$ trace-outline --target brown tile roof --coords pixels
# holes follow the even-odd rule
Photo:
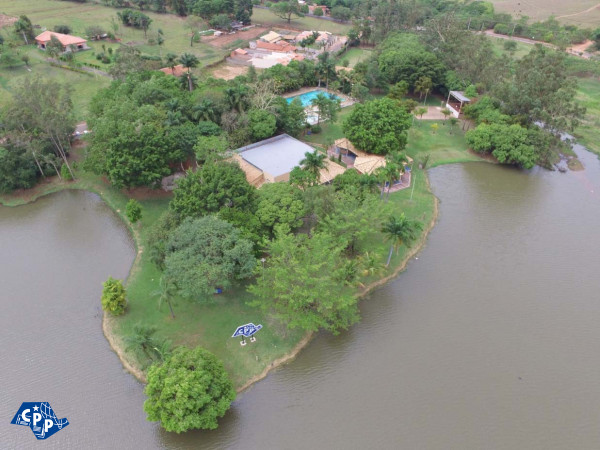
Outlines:
[[[385,167],[386,163],[385,157],[373,155],[368,156],[359,156],[355,159],[354,164],[354,168],[360,172],[364,174],[371,174],[377,169],[381,167]]]
[[[345,172],[346,168],[328,159],[324,160],[326,168],[320,170],[320,184],[331,182],[335,177]]]
[[[83,44],[88,41],[78,36],[67,35],[50,31],[44,31],[34,39],[39,43],[45,44],[51,41],[52,36],[56,37],[61,44],[66,47],[70,45],[74,45]]]
[[[364,157],[369,156],[369,154],[360,150],[356,149],[354,145],[346,138],[342,138],[334,141],[335,146],[344,149],[351,151],[353,153],[358,156],[362,156]]]

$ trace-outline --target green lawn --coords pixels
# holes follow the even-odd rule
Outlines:
[[[78,3],[66,1],[46,0],[0,0],[0,12],[12,16],[27,15],[35,25],[39,25],[43,28],[52,29],[55,25],[64,24],[70,26],[73,34],[85,37],[85,29],[91,25],[97,25],[108,31],[114,31],[111,24],[112,19],[117,20],[116,13],[120,10],[95,3]],[[153,21],[146,37],[143,31],[119,25],[115,35],[124,43],[137,46],[142,52],[152,55],[158,55],[170,52],[178,54],[185,52],[193,53],[201,60],[201,64],[206,65],[217,61],[224,56],[225,52],[204,43],[196,43],[190,48],[190,30],[186,25],[186,19],[173,14],[159,14],[148,11],[144,11]],[[165,41],[162,47],[149,43],[150,39],[156,39],[158,28],[163,31]]]
[[[51,66],[46,62],[44,53],[33,46],[19,47],[18,51],[22,54],[27,54],[30,58],[30,67],[28,68],[23,64],[13,68],[8,68],[4,67],[0,68],[0,107],[4,106],[10,99],[10,93],[12,88],[25,78],[38,76],[47,79],[52,79],[67,84],[73,88],[72,98],[74,105],[75,115],[78,120],[85,120],[89,103],[94,94],[101,88],[106,87],[110,84],[110,80],[105,77],[89,74],[84,74],[61,68]]]
[[[302,139],[308,142],[322,145],[326,145],[335,140],[344,137],[342,126],[345,117],[351,113],[354,108],[354,105],[343,108],[339,114],[336,121],[332,123],[328,121],[322,123],[321,126],[322,130],[321,133],[315,134],[305,135]]]
[[[493,49],[496,55],[506,55],[517,59],[521,58],[530,52],[533,47],[533,44],[529,44],[517,41],[514,41],[517,46],[515,52],[510,52],[504,49],[504,44],[509,41],[501,38],[489,37],[490,40],[493,46]]]
[[[269,27],[291,27],[296,29],[307,30],[328,31],[334,34],[341,35],[346,35],[352,26],[351,24],[344,24],[326,20],[324,20],[306,16],[302,18],[294,18],[289,25],[287,20],[280,18],[268,10],[255,8],[253,8],[252,23]]]
[[[482,159],[468,151],[468,147],[460,123],[452,129],[449,121],[440,121],[420,120],[416,119],[413,126],[409,131],[409,135],[406,150],[407,154],[412,157],[417,161],[423,160],[424,155],[429,154],[430,158],[428,163],[428,167],[432,167],[443,164],[473,161],[482,161]],[[434,130],[430,125],[438,124],[438,129]]]
[[[576,99],[580,102],[581,105],[587,108],[586,116],[579,127],[575,129],[574,135],[578,138],[578,140],[590,150],[600,155],[600,80],[596,78],[579,78],[579,86]]]
[[[357,63],[366,61],[370,58],[372,54],[372,50],[368,49],[364,49],[355,47],[350,48],[343,54],[336,59],[336,64],[341,65],[343,60],[349,60],[349,66],[347,67],[353,68]]]

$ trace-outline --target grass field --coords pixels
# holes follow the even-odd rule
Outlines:
[[[65,1],[47,0],[0,0],[0,13],[15,16],[23,14],[27,15],[35,25],[39,25],[43,28],[51,29],[56,25],[64,24],[70,26],[73,34],[85,37],[85,29],[91,25],[97,25],[108,31],[114,31],[111,24],[113,20],[117,21],[116,13],[120,10],[95,3],[77,3]],[[200,59],[201,64],[205,65],[218,61],[225,53],[214,47],[204,43],[196,43],[190,48],[190,30],[186,25],[186,19],[172,14],[160,14],[144,11],[153,21],[146,38],[143,31],[119,25],[115,34],[123,43],[127,43],[137,46],[142,52],[152,55],[164,54],[171,52],[178,54],[185,52],[193,53]],[[162,47],[149,44],[149,39],[156,39],[158,29],[163,30],[165,42]]]
[[[509,41],[501,38],[489,37],[491,44],[492,42],[493,49],[496,55],[505,55],[519,59],[529,53],[533,47],[533,45],[517,41],[515,41],[517,46],[515,52],[510,52],[504,49],[504,44]]]
[[[89,74],[84,74],[57,67],[50,66],[45,60],[45,55],[35,47],[31,46],[27,47],[20,47],[18,51],[30,55],[30,65],[29,70],[24,64],[14,68],[0,68],[0,107],[4,106],[10,99],[10,95],[11,89],[26,77],[40,76],[46,79],[52,79],[69,85],[73,88],[72,98],[74,106],[74,110],[77,120],[85,120],[87,113],[87,108],[94,94],[101,88],[106,87],[110,84],[110,80],[105,77]]]
[[[309,30],[328,31],[334,34],[342,35],[346,35],[351,28],[351,24],[344,24],[326,20],[319,19],[312,17],[307,17],[292,19],[290,24],[285,20],[278,17],[268,10],[262,9],[254,8],[252,18],[253,23],[270,27],[280,27],[285,28],[289,27],[300,30]]]
[[[515,17],[527,16],[536,21],[546,19],[552,15],[562,22],[585,27],[596,28],[600,22],[600,9],[598,0],[495,0],[491,0],[497,12],[506,12],[511,14]]]
[[[349,64],[348,67],[353,68],[357,63],[365,61],[369,59],[372,54],[372,50],[353,47],[350,48],[343,54],[336,59],[336,65],[341,65],[343,60],[348,60]]]
[[[577,94],[577,99],[581,104],[587,108],[586,115],[580,126],[576,129],[574,134],[582,144],[592,151],[600,155],[600,79],[596,78],[587,78],[583,79],[579,79],[579,86]]]

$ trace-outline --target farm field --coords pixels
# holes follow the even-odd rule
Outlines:
[[[574,0],[570,1],[560,0],[491,0],[495,8],[499,12],[504,12],[509,13],[516,17],[527,16],[534,21],[546,19],[551,16],[555,16],[561,22],[573,24],[580,26],[595,28],[600,24],[600,2],[597,0]]]

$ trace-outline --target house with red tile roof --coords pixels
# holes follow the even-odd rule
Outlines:
[[[39,48],[45,50],[47,45],[48,45],[54,36],[63,46],[63,51],[76,51],[83,50],[91,48],[87,46],[87,40],[80,37],[55,32],[51,31],[45,31],[38,35],[35,40]]]

